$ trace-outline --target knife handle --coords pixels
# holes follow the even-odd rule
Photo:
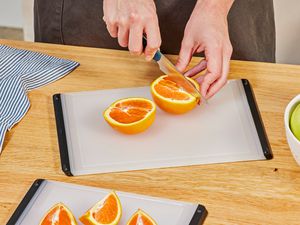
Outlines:
[[[153,60],[158,61],[161,59],[161,54],[160,50],[157,50],[153,57]],[[147,40],[144,34],[143,37],[143,42],[142,40],[143,45],[143,49],[144,51],[147,45]]]

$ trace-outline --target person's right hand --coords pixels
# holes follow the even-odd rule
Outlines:
[[[142,44],[143,34],[146,34],[147,38],[147,45],[144,52],[146,59],[150,61],[158,48],[160,47],[161,43],[161,39],[158,21],[155,4],[153,0],[104,0],[103,3],[104,16],[103,18],[106,23],[108,31],[113,38],[118,38],[118,43],[123,47],[128,47],[129,51],[134,54],[139,55],[143,53],[143,46]]]

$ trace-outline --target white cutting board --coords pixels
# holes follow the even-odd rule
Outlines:
[[[241,80],[232,80],[206,105],[202,104],[192,111],[183,115],[173,115],[166,113],[158,108],[155,122],[146,132],[135,135],[124,135],[112,129],[105,121],[102,115],[103,111],[113,102],[121,98],[130,97],[143,97],[151,99],[149,87],[132,88],[61,94],[62,107],[64,118],[71,171],[73,175],[77,175],[156,168],[239,161],[265,159]]]
[[[83,224],[77,219],[82,215],[97,202],[106,196],[111,190],[90,187],[59,182],[45,180],[41,185],[18,220],[16,225],[38,225],[47,211],[55,204],[61,202],[65,204],[73,213],[79,225]],[[122,192],[116,192],[120,199],[122,206],[122,216],[119,225],[125,225],[131,216],[140,208],[146,212],[156,221],[158,225],[189,225],[197,208],[198,204],[189,203],[140,195]]]

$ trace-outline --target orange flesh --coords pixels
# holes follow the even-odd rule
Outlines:
[[[139,214],[138,214],[134,216],[128,225],[153,225],[153,224],[146,216]]]
[[[70,225],[72,224],[70,216],[64,208],[63,206],[58,206],[60,207],[56,207],[50,211],[46,217],[44,219],[41,224],[42,225]]]
[[[110,116],[112,118],[117,122],[127,124],[136,122],[142,120],[152,108],[152,106],[149,102],[141,100],[127,100],[129,101],[124,101],[116,104],[114,108],[111,109]]]
[[[155,86],[154,88],[157,93],[162,96],[166,98],[168,98],[176,100],[187,100],[190,98],[185,92],[181,91],[180,92],[180,87],[174,82],[170,80],[166,79],[168,77],[161,79]]]
[[[118,205],[117,201],[113,195],[109,195],[107,199],[105,200],[103,204],[99,206],[97,211],[93,212],[92,215],[95,220],[100,223],[107,224],[109,224],[114,221],[117,216],[118,212]]]

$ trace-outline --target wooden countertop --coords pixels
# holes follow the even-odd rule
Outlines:
[[[300,92],[300,66],[235,61],[231,62],[230,78],[245,78],[249,79],[253,87],[274,155],[274,160],[206,165],[105,174],[76,177],[68,177],[64,175],[61,169],[52,101],[53,93],[139,86],[150,84],[153,79],[161,73],[155,63],[146,63],[144,59],[131,56],[125,51],[121,51],[79,47],[32,43],[4,40],[0,40],[0,44],[42,52],[51,55],[78,61],[81,65],[74,72],[57,82],[33,91],[29,93],[31,108],[23,120],[6,135],[3,152],[0,157],[0,224],[5,224],[8,220],[34,180],[38,178],[44,178],[130,192],[193,202],[198,202],[205,205],[209,213],[205,224],[290,224],[300,224],[300,168],[293,159],[286,141],[283,119],[284,110],[288,102]],[[194,58],[191,65],[196,63],[200,59]]]

